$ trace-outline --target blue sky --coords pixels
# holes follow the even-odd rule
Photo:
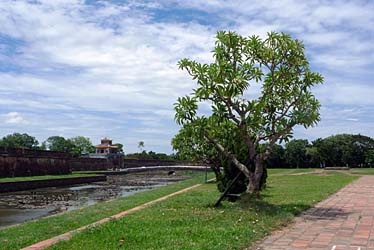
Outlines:
[[[171,153],[170,139],[178,132],[178,127],[174,122],[173,104],[179,96],[188,94],[195,85],[185,72],[178,70],[176,63],[185,56],[205,63],[212,60],[210,52],[214,43],[214,35],[217,30],[232,30],[246,36],[255,34],[264,37],[268,31],[290,32],[294,38],[303,40],[312,69],[324,74],[325,84],[312,90],[322,103],[321,113],[322,120],[317,127],[306,130],[300,127],[295,128],[295,137],[313,139],[339,133],[359,133],[374,137],[374,1],[297,1],[289,0],[217,1],[89,1],[67,0],[16,1],[0,0],[0,136],[15,132],[26,132],[37,137],[40,142],[53,135],[69,137],[80,135],[87,136],[96,144],[101,137],[107,136],[124,144],[126,152],[136,152],[138,141],[144,141],[146,150]]]

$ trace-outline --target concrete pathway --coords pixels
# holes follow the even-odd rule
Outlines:
[[[301,216],[297,217],[294,224],[280,231],[275,232],[253,248],[255,249],[270,250],[297,250],[301,249],[318,250],[324,249],[333,250],[374,250],[374,176],[364,176],[359,179],[310,209],[304,212]]]

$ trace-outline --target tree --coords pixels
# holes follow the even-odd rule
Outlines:
[[[119,143],[115,143],[117,144],[113,144],[118,147],[118,152],[123,153],[124,153],[123,146],[123,144]]]
[[[308,163],[307,150],[309,144],[307,140],[303,139],[300,139],[296,140],[292,140],[288,142],[285,146],[285,156],[287,163],[290,167],[298,167],[296,168],[302,167],[306,167]]]
[[[350,146],[351,155],[350,156],[348,161],[347,159],[347,164],[351,167],[363,167],[367,166],[367,163],[368,155],[370,155],[370,151],[374,149],[374,141],[372,138],[358,134],[356,135],[351,135]]]
[[[370,149],[365,153],[365,166],[370,167],[374,167],[374,147]]]
[[[213,145],[205,143],[203,136],[200,136],[199,132],[193,124],[185,124],[179,131],[177,135],[173,138],[171,143],[173,148],[176,152],[176,158],[182,160],[187,160],[192,162],[197,161],[202,161],[211,164],[212,162],[212,157],[216,157],[217,153],[213,150],[215,152],[209,152],[213,146]]]
[[[311,146],[306,148],[306,156],[308,159],[310,168],[311,167],[323,167],[323,163],[321,155],[318,148],[313,146]]]
[[[314,145],[319,149],[320,156],[322,160],[325,167],[338,166],[343,166],[342,162],[341,161],[341,155],[340,148],[339,150],[336,146],[337,140],[332,136],[326,138],[314,141],[313,144]]]
[[[42,144],[37,148],[40,150],[47,150],[47,148],[46,141],[42,142]]]
[[[282,168],[286,167],[285,154],[285,150],[282,146],[278,144],[274,144],[272,149],[272,153],[271,154],[266,161],[266,163],[267,167],[272,168]]]
[[[139,141],[138,143],[138,147],[141,152],[144,152],[144,148],[145,146],[144,141]]]
[[[210,165],[215,174],[219,191],[223,192],[227,187],[231,185],[232,181],[241,171],[233,166],[233,163],[212,144],[205,141],[204,137],[201,133],[203,132],[197,124],[201,121],[198,119],[192,123],[184,124],[177,135],[172,140],[173,149],[177,151],[177,157],[180,159],[192,161],[201,161]],[[247,153],[245,145],[240,138],[240,135],[233,124],[228,122],[228,123],[222,125],[220,130],[217,130],[215,136],[218,141],[226,141],[227,150],[235,154],[239,161],[245,161],[247,158]],[[231,186],[230,193],[237,194],[244,192],[246,189],[248,181],[244,175],[240,175],[235,184]],[[213,118],[209,117],[208,120]]]
[[[241,172],[247,180],[247,192],[253,194],[259,194],[266,178],[266,169],[264,163],[271,154],[273,145],[277,142],[288,140],[292,135],[293,126],[301,125],[306,128],[314,125],[320,120],[319,109],[320,105],[317,99],[311,93],[311,87],[324,81],[322,76],[311,71],[306,57],[304,53],[304,47],[301,41],[291,39],[289,34],[272,32],[264,40],[256,36],[244,37],[232,32],[221,31],[217,33],[215,47],[213,51],[214,63],[204,64],[188,59],[181,59],[178,64],[180,69],[186,70],[193,80],[197,80],[197,86],[190,96],[180,97],[175,105],[175,119],[178,124],[185,126],[191,126],[195,136],[202,138],[206,144],[214,145],[215,149],[229,161],[235,169]],[[199,115],[198,108],[200,103],[209,103],[211,107],[211,114]],[[253,91],[249,94],[250,85],[261,82],[262,88],[257,98],[248,98],[257,92]],[[239,140],[221,137],[223,127],[228,127],[231,134],[235,134]],[[245,148],[245,155],[240,158],[230,149],[230,145],[235,148]],[[266,142],[266,148],[260,148]]]
[[[72,152],[74,148],[74,144],[68,139],[63,138],[65,137],[59,136],[50,136],[45,142],[46,148],[52,151],[64,152],[68,153],[72,153]]]
[[[73,146],[71,149],[70,154],[71,152],[73,156],[81,156],[82,154],[93,153],[95,152],[95,148],[92,143],[90,139],[86,137],[82,136],[77,136],[70,139],[68,139]]]
[[[35,137],[31,136],[26,133],[20,134],[22,133],[15,133],[7,135],[0,140],[0,146],[10,148],[20,148],[33,149],[37,149],[38,147],[39,142],[38,141]]]
[[[323,151],[322,146],[324,144],[324,140],[321,138],[317,138],[319,139],[313,140],[311,144],[306,150],[306,155],[308,156],[310,164],[310,166],[315,167],[323,167],[323,169],[326,165],[326,161],[325,157],[326,157]]]
[[[358,134],[359,135],[343,134],[338,134],[326,138],[319,142],[319,150],[322,159],[326,162],[326,166],[342,166],[357,167],[361,167],[369,165],[368,163],[367,156],[374,147],[374,141],[372,138]]]

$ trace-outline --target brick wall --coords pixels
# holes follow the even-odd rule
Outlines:
[[[192,165],[186,162],[169,160],[125,159],[121,155],[109,157],[109,159],[103,158],[72,158],[70,154],[58,152],[37,150],[19,149],[9,149],[0,147],[0,177],[7,177],[26,176],[55,174],[67,174],[72,172],[70,171],[95,170],[105,170],[112,169],[154,166]]]
[[[96,170],[104,170],[113,169],[117,167],[118,165],[114,162],[105,158],[73,158],[70,160],[72,172],[73,171]]]
[[[9,149],[0,147],[0,177],[33,176],[31,175],[67,174],[71,173],[70,166],[70,155],[65,153],[57,152],[36,150],[20,149]]]
[[[170,160],[163,160],[143,159],[132,159],[126,158],[123,160],[124,168],[130,168],[139,167],[146,166],[144,167],[151,166],[164,166],[183,165],[189,165],[188,163],[180,161]]]
[[[71,167],[73,171],[92,170],[105,170],[112,169],[129,168],[153,166],[165,166],[186,165],[193,165],[186,162],[170,160],[151,160],[141,159],[111,158],[107,159],[101,158],[72,158],[71,161]]]
[[[12,192],[40,188],[50,187],[65,186],[86,183],[102,181],[106,181],[106,176],[88,176],[84,177],[64,178],[58,179],[36,180],[28,181],[10,182],[6,182],[0,183],[0,193],[8,192]]]

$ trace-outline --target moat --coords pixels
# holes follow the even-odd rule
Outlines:
[[[160,172],[143,173],[107,176],[107,181],[76,185],[64,187],[46,188],[0,194],[0,228],[2,228],[21,223],[31,220],[59,213],[76,209],[117,198],[127,196],[139,192],[152,189],[191,177],[183,172],[176,172],[171,174],[167,171],[158,171]]]

